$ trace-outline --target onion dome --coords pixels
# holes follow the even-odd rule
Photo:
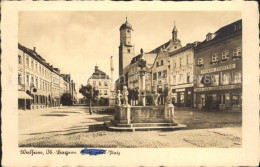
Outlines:
[[[123,29],[131,29],[132,31],[132,25],[131,24],[127,22],[127,16],[126,18],[126,22],[120,26],[120,31]]]

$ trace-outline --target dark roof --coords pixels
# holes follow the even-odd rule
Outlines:
[[[107,75],[105,75],[107,74],[99,69],[97,68],[99,67],[95,66],[95,71],[90,78],[91,79],[109,79],[109,76]]]
[[[129,29],[133,30],[132,27],[132,25],[131,24],[127,22],[127,19],[126,22],[120,26],[120,30],[125,29]]]
[[[158,53],[159,52],[161,48],[167,48],[169,45],[171,41],[170,39],[169,41],[163,44],[149,52],[147,53]]]
[[[181,52],[189,49],[195,47],[195,43],[188,43],[187,45],[174,51],[169,53],[169,55],[170,57],[175,55],[176,54],[180,53]]]
[[[234,22],[223,27],[222,27],[219,29],[214,33],[215,35],[216,36],[212,39],[208,41],[206,40],[205,40],[198,45],[198,47],[202,46],[203,44],[210,43],[217,40],[222,38],[228,36],[237,32],[242,32],[242,19],[239,20]],[[239,23],[241,25],[241,29],[239,29],[235,30],[234,26],[237,25],[238,27]]]
[[[19,43],[18,44],[18,48],[20,49],[32,57],[37,60],[42,64],[51,70],[53,70],[52,66],[45,62],[45,59],[44,59],[36,52],[35,51],[28,48],[24,46]]]

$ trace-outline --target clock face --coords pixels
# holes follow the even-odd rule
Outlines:
[[[128,33],[130,33],[130,30],[127,30]]]

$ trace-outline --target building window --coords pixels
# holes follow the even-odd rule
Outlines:
[[[36,85],[35,83],[37,89],[38,87],[38,79],[37,78],[35,79]]]
[[[22,74],[18,74],[18,84],[22,84],[21,78],[22,80],[21,75]]]
[[[163,76],[161,77],[166,78],[167,76],[167,70],[163,70]]]
[[[226,85],[230,83],[229,80],[230,82],[230,73],[226,73],[222,75],[222,83],[221,81],[222,85]]]
[[[222,52],[222,61],[225,61],[229,59],[229,50],[226,50]]]
[[[234,48],[233,51],[233,58],[241,58],[242,56],[241,47],[236,47],[238,48]]]
[[[189,55],[187,55],[187,57],[186,61],[187,61],[186,63],[188,66],[189,62]]]
[[[183,77],[183,75],[181,73],[179,76],[179,83],[182,83]]]
[[[99,95],[102,95],[102,90],[99,90]]]
[[[187,83],[191,82],[190,81],[190,74],[188,72],[187,77]]]
[[[203,58],[198,58],[198,66],[202,66],[203,64]]]
[[[158,79],[161,79],[162,75],[162,74],[161,70],[159,73],[158,71]]]
[[[96,86],[96,81],[93,81],[93,86]]]
[[[22,59],[20,55],[18,55],[18,63],[21,64],[22,64]]]
[[[104,90],[104,95],[107,95],[107,90]]]
[[[104,82],[105,86],[109,86],[108,85],[107,81]]]
[[[36,63],[35,66],[35,70],[38,71],[38,63]]]
[[[182,59],[180,57],[180,68],[182,65]]]
[[[45,75],[43,76],[47,76],[47,72],[45,68]]]
[[[132,51],[129,49],[127,49],[127,52],[130,53]]]
[[[26,66],[29,67],[29,57],[26,57]]]
[[[156,62],[156,67],[158,67],[159,66],[159,62]]]
[[[26,82],[29,87],[29,74],[26,74]]]
[[[163,66],[163,60],[161,60],[161,66]]]
[[[214,53],[213,55],[212,53],[212,63],[214,63],[218,62],[218,53]]]
[[[32,59],[31,64],[31,68],[34,69],[34,61]]]
[[[219,85],[219,75],[218,74],[216,75],[212,75],[212,85],[215,86]]]
[[[234,72],[233,75],[233,82],[236,83],[242,83],[242,72],[240,71],[238,72]]]
[[[100,80],[99,82],[99,86],[102,86],[102,82]]]
[[[156,80],[157,78],[157,74],[155,73],[153,73],[153,80]]]
[[[34,85],[34,77],[32,75],[31,79],[31,83],[33,87]]]

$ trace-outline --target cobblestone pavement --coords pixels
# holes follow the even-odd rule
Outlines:
[[[213,112],[186,110],[184,109],[179,110],[177,109],[175,113],[176,122],[187,124],[187,130],[165,131],[147,131],[125,132],[115,132],[107,131],[103,125],[103,122],[113,119],[113,114],[109,111],[105,111],[106,107],[102,107],[94,108],[95,113],[93,115],[89,115],[87,107],[81,106],[73,106],[59,109],[33,110],[35,111],[19,111],[19,146],[34,147],[112,147],[125,147],[129,148],[144,147],[154,148],[163,147],[220,147],[224,148],[229,147],[241,147],[242,143],[242,127],[241,129],[242,120],[241,113],[221,112]]]

